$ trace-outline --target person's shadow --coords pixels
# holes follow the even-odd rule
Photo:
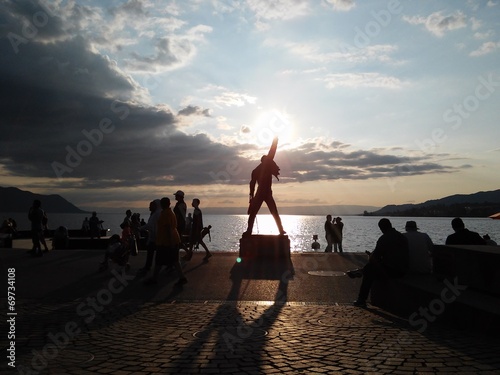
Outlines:
[[[227,361],[228,356],[235,359],[240,358],[246,360],[251,356],[252,360],[251,365],[254,371],[260,371],[262,355],[268,340],[268,334],[281,312],[287,301],[288,282],[293,278],[294,271],[291,260],[278,261],[274,260],[270,263],[265,261],[253,261],[242,263],[236,263],[231,270],[230,276],[232,281],[232,286],[225,301],[218,306],[215,313],[203,329],[193,334],[194,339],[173,362],[176,366],[172,368],[172,373],[184,373],[198,370],[199,363],[193,357],[193,353],[199,353],[206,356],[207,344],[212,346],[213,353],[210,357],[211,361]],[[273,300],[262,313],[250,314],[250,318],[241,313],[241,308],[246,308],[250,305],[262,305],[256,301],[248,302],[242,301],[240,297],[246,292],[241,287],[249,280],[280,280]]]

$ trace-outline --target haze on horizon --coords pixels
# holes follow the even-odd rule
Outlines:
[[[304,0],[190,1],[55,1],[4,1],[0,11],[0,172],[2,184],[42,194],[59,194],[81,208],[105,210],[118,207],[147,207],[149,200],[184,190],[187,200],[200,197],[203,207],[246,207],[250,174],[276,134],[280,138],[276,160],[281,169],[280,181],[272,184],[278,206],[364,205],[381,207],[387,204],[417,203],[446,196],[498,189],[497,165],[500,157],[498,115],[500,92],[500,1],[385,1],[325,0],[314,2]]]

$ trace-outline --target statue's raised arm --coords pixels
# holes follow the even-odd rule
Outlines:
[[[274,159],[275,154],[276,154],[278,142],[278,137],[275,137],[273,140],[272,144],[268,153],[267,157],[271,159]]]

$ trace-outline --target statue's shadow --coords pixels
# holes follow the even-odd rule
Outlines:
[[[272,329],[287,301],[288,282],[293,278],[293,265],[290,260],[273,261],[244,261],[240,263],[235,263],[231,270],[230,275],[232,286],[225,300],[216,309],[213,315],[204,327],[193,335],[193,340],[174,361],[175,366],[173,373],[182,373],[188,370],[199,371],[200,362],[193,357],[193,353],[199,353],[200,357],[207,355],[207,349],[210,348],[210,362],[226,361],[230,356],[234,361],[240,359],[246,362],[251,358],[251,363],[254,370],[258,372],[263,362],[263,355],[267,344],[271,337]],[[239,297],[245,294],[245,289],[252,287],[253,280],[264,281],[279,281],[272,301],[243,300]]]

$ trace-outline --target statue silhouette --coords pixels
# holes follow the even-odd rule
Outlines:
[[[277,207],[272,194],[272,178],[273,174],[279,181],[278,177],[280,168],[278,166],[273,160],[277,150],[278,138],[274,138],[270,149],[267,155],[262,156],[260,164],[252,171],[250,185],[250,196],[248,212],[249,215],[247,231],[242,234],[245,235],[251,235],[256,216],[263,202],[265,201],[271,213],[275,220],[281,236],[285,234],[278,212]],[[258,186],[256,194],[254,195],[256,182]]]

